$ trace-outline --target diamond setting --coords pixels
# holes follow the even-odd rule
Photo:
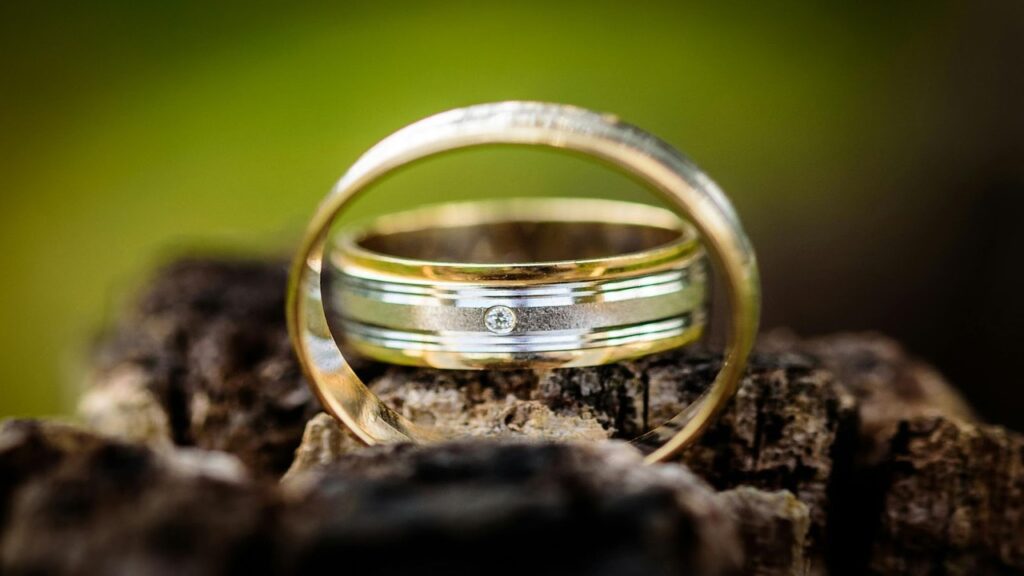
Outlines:
[[[507,334],[513,331],[516,325],[517,321],[515,313],[510,307],[499,305],[487,309],[484,316],[484,324],[489,331],[496,334]]]

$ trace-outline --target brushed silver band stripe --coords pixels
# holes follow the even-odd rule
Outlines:
[[[529,332],[571,329],[592,329],[657,320],[705,308],[704,286],[691,286],[686,289],[649,297],[615,302],[587,302],[564,305],[524,307],[515,306],[513,301],[499,299],[490,301],[481,306],[429,306],[396,304],[361,297],[357,294],[345,292],[335,295],[328,307],[330,316],[402,330],[445,331],[474,331],[484,329],[485,312],[492,306],[507,306],[513,310],[517,318],[517,332]]]
[[[438,351],[465,353],[522,353],[588,349],[616,346],[632,343],[660,340],[682,335],[693,328],[702,326],[703,322],[694,323],[692,314],[688,313],[676,317],[655,321],[595,330],[564,330],[524,333],[516,335],[497,335],[484,332],[424,332],[395,330],[343,319],[342,326],[345,331],[345,338],[395,350]]]
[[[355,277],[347,271],[338,272],[336,280],[332,282],[334,292],[349,292],[395,304],[421,305],[488,306],[496,303],[515,302],[516,306],[541,306],[564,305],[585,302],[608,302],[647,297],[686,289],[693,283],[704,283],[703,261],[690,267],[621,280],[585,282],[559,283],[518,288],[453,285],[423,285]]]
[[[447,306],[463,308],[484,308],[496,305],[503,305],[519,308],[565,306],[587,303],[620,302],[648,298],[687,291],[693,289],[701,289],[703,285],[693,286],[689,281],[675,281],[650,284],[612,292],[584,294],[568,290],[560,293],[554,289],[543,295],[520,294],[515,291],[503,290],[490,293],[486,291],[456,291],[441,295],[433,294],[418,295],[395,292],[389,289],[379,289],[351,284],[343,280],[332,287],[331,291],[335,299],[339,300],[354,296],[387,304],[436,307]]]

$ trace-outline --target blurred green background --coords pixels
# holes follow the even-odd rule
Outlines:
[[[0,9],[0,272],[0,415],[70,412],[91,342],[154,267],[181,252],[222,251],[287,255],[320,197],[360,152],[391,131],[422,116],[461,105],[504,99],[550,100],[610,111],[663,137],[695,159],[732,196],[761,254],[766,292],[765,327],[786,326],[811,334],[846,329],[881,329],[905,341],[911,351],[939,365],[991,419],[1023,428],[1024,399],[1012,367],[1024,320],[1018,231],[1024,211],[1021,57],[1024,53],[1021,3],[829,3],[461,2],[373,3],[128,2],[40,2],[5,2]],[[627,180],[579,160],[521,150],[488,150],[437,160],[394,178],[364,201],[363,212],[458,197],[531,193],[626,195],[638,193]]]

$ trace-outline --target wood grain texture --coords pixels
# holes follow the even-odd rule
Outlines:
[[[88,471],[100,487],[89,504],[95,510],[153,507],[132,526],[143,535],[163,525],[161,492],[142,489],[120,495],[101,487],[122,465],[105,468],[83,455],[104,451],[54,448],[79,444],[143,451],[155,486],[171,486],[172,507],[193,515],[205,540],[189,563],[210,555],[202,573],[225,573],[236,537],[244,550],[252,533],[273,559],[260,565],[273,573],[345,551],[356,557],[370,550],[410,548],[418,553],[386,558],[396,572],[424,555],[470,573],[492,556],[506,558],[500,567],[524,568],[530,546],[559,546],[558,565],[530,564],[530,571],[591,574],[663,573],[752,574],[998,574],[1024,572],[1024,439],[1017,433],[980,423],[952,388],[928,366],[907,357],[896,343],[874,334],[847,334],[807,340],[779,331],[763,337],[736,398],[703,438],[676,462],[649,468],[634,465],[639,455],[629,446],[606,439],[627,438],[671,415],[697,395],[717,371],[719,356],[696,348],[603,367],[541,372],[458,372],[400,368],[360,362],[359,371],[381,397],[409,418],[476,436],[478,440],[431,447],[366,448],[319,410],[289,349],[283,322],[284,266],[276,262],[191,260],[168,266],[104,339],[80,410],[86,425],[106,438],[74,428],[51,434],[51,424],[11,424],[0,437],[0,466],[13,471],[0,493],[6,520],[0,559],[11,569],[62,558],[46,555],[49,507],[57,501],[50,487]],[[220,541],[199,508],[220,509],[205,493],[214,489],[188,475],[166,479],[169,455],[183,452],[228,457],[246,472],[226,482],[224,506],[247,506],[235,515],[247,525],[229,528]],[[80,526],[113,521],[104,511]],[[427,533],[431,547],[414,548]],[[70,540],[75,531],[53,531]]]

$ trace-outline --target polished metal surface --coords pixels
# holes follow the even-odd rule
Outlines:
[[[314,214],[293,265],[288,295],[288,323],[292,341],[304,369],[325,408],[367,443],[438,440],[441,436],[434,430],[416,425],[383,404],[357,376],[337,346],[328,325],[321,294],[324,245],[330,225],[349,202],[382,176],[404,165],[451,150],[491,144],[535,145],[574,151],[602,161],[638,178],[661,196],[674,211],[693,224],[725,288],[730,308],[724,365],[709,389],[686,410],[633,442],[647,453],[648,463],[667,459],[695,440],[736,391],[759,325],[760,287],[755,254],[729,201],[717,186],[693,164],[667,144],[613,116],[564,105],[529,102],[505,102],[467,107],[442,113],[407,126],[378,143],[352,165]],[[465,280],[523,287],[589,276],[610,278],[628,274],[636,263],[626,259],[610,269],[603,269],[588,262],[564,262],[506,273],[501,263],[476,270],[438,265],[413,267],[397,261],[387,274],[399,277],[405,274],[434,274],[435,280]]]
[[[702,334],[706,316],[705,261],[694,231],[669,211],[633,203],[586,199],[516,199],[429,207],[387,217],[343,232],[334,239],[326,279],[329,317],[335,336],[367,356],[385,362],[454,369],[533,367],[554,368],[600,364],[664,350],[694,341]],[[530,269],[558,263],[534,259],[560,255],[567,250],[594,255],[588,261],[592,269],[610,269],[626,257],[632,264],[630,271],[614,277],[587,272],[578,277],[518,286],[467,280],[436,280],[433,275],[405,273],[398,277],[387,274],[399,258],[409,271],[443,261],[452,269],[461,268],[464,275],[489,264],[531,275]],[[566,238],[572,234],[581,234],[570,243]]]

